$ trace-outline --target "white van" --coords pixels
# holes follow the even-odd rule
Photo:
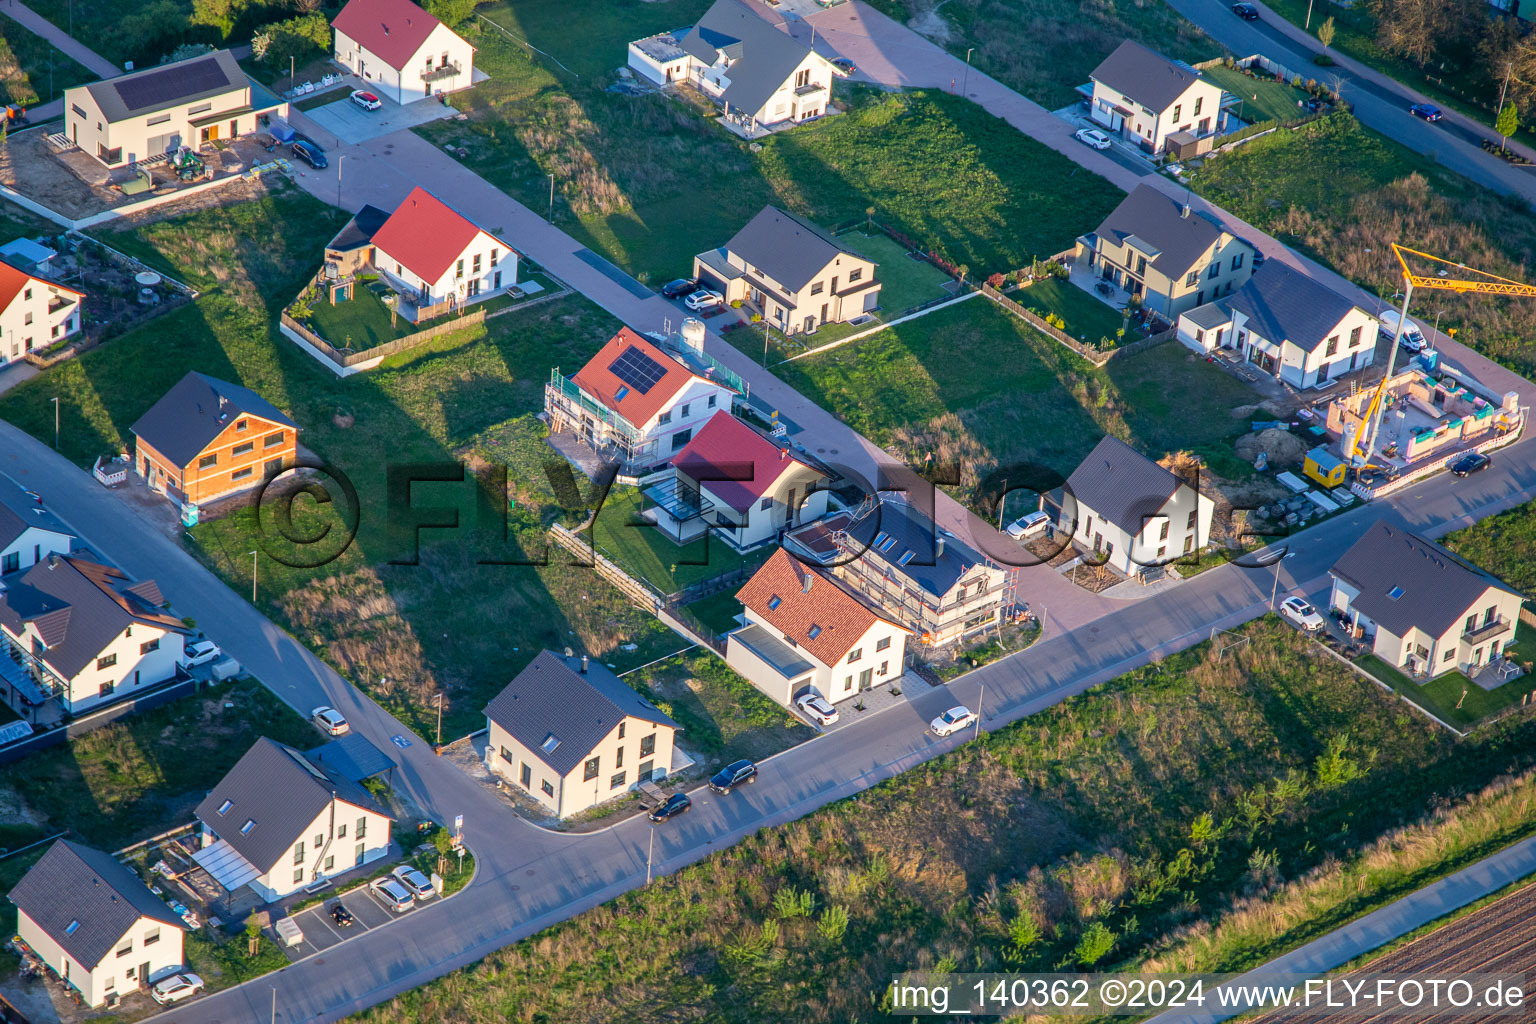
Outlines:
[[[1401,341],[1404,348],[1413,353],[1421,351],[1427,344],[1421,327],[1410,318],[1404,326]],[[1396,336],[1400,313],[1396,310],[1386,309],[1379,316],[1381,334],[1390,339]]]

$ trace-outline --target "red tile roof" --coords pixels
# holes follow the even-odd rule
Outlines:
[[[743,605],[824,664],[831,667],[841,661],[872,626],[884,619],[825,572],[800,562],[781,547],[736,594]]]
[[[791,464],[816,469],[728,413],[713,416],[672,461],[674,466],[738,512],[746,512],[767,493]],[[727,476],[737,479],[720,479]]]
[[[479,228],[418,185],[373,236],[372,244],[431,285],[439,281],[480,232]]]
[[[350,0],[333,21],[332,26],[396,69],[401,70],[409,63],[430,34],[441,22],[410,0]]]
[[[633,427],[642,428],[694,379],[705,379],[629,328],[624,326],[572,379],[581,388],[594,397],[607,408],[621,414]],[[643,393],[631,387],[613,373],[612,367],[624,352],[633,347],[659,364],[664,374],[649,390]]]
[[[25,272],[0,259],[0,311],[6,309],[22,292],[28,282],[35,281],[45,286],[49,286],[83,297],[81,292],[45,280]]]

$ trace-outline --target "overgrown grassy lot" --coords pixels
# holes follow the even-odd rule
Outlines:
[[[0,767],[0,806],[4,806],[5,824],[0,825],[0,845],[14,850],[67,829],[76,840],[111,852],[189,821],[192,809],[261,735],[305,750],[321,744],[323,736],[255,680],[224,684],[167,705],[125,719]],[[0,861],[0,888],[8,891],[44,851],[46,845]],[[15,930],[15,909],[7,902],[0,914],[0,928]]]
[[[1536,503],[1526,503],[1446,535],[1440,542],[1458,556],[1494,575],[1523,594],[1536,596]]]
[[[1206,644],[1113,681],[797,822],[761,832],[732,848],[361,1015],[366,1024],[421,1024],[442,1019],[675,1020],[840,1022],[880,1017],[890,976],[904,970],[1034,971],[1143,964],[1161,970],[1233,971],[1254,965],[1536,829],[1536,782],[1507,780],[1533,759],[1530,717],[1508,721],[1459,744],[1271,618],[1244,627],[1253,642],[1218,658]]]
[[[1394,241],[1487,272],[1526,281],[1536,260],[1536,214],[1519,202],[1499,196],[1364,128],[1349,114],[1333,114],[1293,131],[1279,131],[1248,143],[1231,153],[1209,159],[1191,176],[1196,191],[1286,243],[1309,253],[1351,280],[1388,298],[1399,289],[1402,273],[1388,246]],[[1536,371],[1536,305],[1527,300],[1420,290],[1410,314],[1431,324],[1442,309],[1441,329],[1457,328],[1459,340],[1526,376]]]
[[[1010,468],[1026,464],[1045,467],[1065,477],[1106,432],[1116,434],[1153,458],[1184,449],[1204,457],[1215,473],[1238,477],[1246,472],[1230,443],[1248,430],[1254,393],[1174,342],[1109,363],[1102,371],[981,296],[911,321],[839,349],[774,367],[779,377],[880,445],[896,445],[913,466],[956,465],[960,474],[960,497],[969,501],[995,494]],[[1010,478],[1016,486],[1023,477],[1016,469]]]
[[[872,7],[914,28],[962,58],[973,47],[972,65],[1052,110],[1077,100],[1076,87],[1088,82],[1091,71],[1126,38],[1137,40],[1172,58],[1193,62],[1218,55],[1219,47],[1199,29],[1165,3],[1148,0],[1109,3],[1104,0],[933,0],[871,0]]]
[[[609,337],[616,324],[577,297],[507,314],[392,359],[389,367],[340,381],[276,332],[276,316],[320,262],[322,246],[344,217],[294,188],[283,187],[265,198],[106,234],[104,240],[206,291],[201,300],[0,396],[0,415],[52,442],[54,394],[61,398],[64,452],[81,465],[128,442],[128,427],[190,368],[253,387],[301,424],[300,444],[344,473],[356,488],[362,512],[355,541],[334,559],[335,546],[286,543],[329,526],[345,537],[344,495],[325,506],[301,496],[286,535],[269,507],[261,539],[250,507],[207,520],[194,530],[195,550],[238,592],[249,593],[252,549],[259,549],[259,606],[409,724],[423,731],[436,723],[430,704],[438,690],[449,694],[444,732],[450,738],[483,724],[483,704],[543,647],[578,646],[627,668],[676,649],[674,636],[556,548],[546,567],[483,563],[545,557],[541,523],[557,514],[544,463],[564,465],[543,442],[544,428],[534,419],[551,364],[577,367]],[[457,508],[462,530],[422,530],[420,562],[412,565],[410,528],[391,530],[387,480],[391,464],[469,464],[464,483],[415,484],[413,505]],[[502,540],[495,484],[477,488],[475,472],[487,479],[507,465],[508,539]]]
[[[72,59],[57,50],[49,42],[6,18],[0,25],[0,104],[18,104],[28,107],[49,101],[62,94],[69,87],[95,80],[96,76]]]
[[[707,766],[723,765],[740,758],[762,759],[816,735],[809,726],[746,681],[710,653],[696,649],[628,676],[626,680],[649,696],[682,727],[680,743],[692,754],[701,755]]]
[[[941,93],[886,94],[840,83],[835,94],[851,111],[760,140],[760,152],[713,123],[714,108],[694,94],[628,96],[605,91],[630,39],[689,24],[708,3],[602,4],[586,9],[580,39],[570,35],[566,6],[550,0],[483,8],[488,17],[549,54],[530,61],[528,51],[485,23],[473,38],[490,79],[463,96],[470,120],[441,122],[418,129],[430,141],[464,148],[466,164],[530,208],[545,209],[552,175],[556,176],[555,223],[623,268],[654,284],[691,272],[693,254],[722,245],[765,204],[778,203],[830,226],[865,219],[867,210],[977,274],[1014,268],[1067,247],[1086,224],[1094,224],[1121,198],[1117,189],[970,103]]]
[[[1244,102],[1235,112],[1242,120],[1255,123],[1267,120],[1288,120],[1298,118],[1302,113],[1297,104],[1306,98],[1307,93],[1290,85],[1275,81],[1273,77],[1266,75],[1258,76],[1246,74],[1240,69],[1216,65],[1202,70],[1202,75],[1217,86],[1240,98]],[[1319,71],[1316,77],[1325,78]]]

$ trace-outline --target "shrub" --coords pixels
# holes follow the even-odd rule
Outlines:
[[[1090,967],[1099,962],[1112,950],[1115,944],[1115,938],[1106,925],[1101,922],[1094,922],[1082,934],[1071,955],[1074,962],[1083,967]]]
[[[1007,283],[1007,279],[1003,273],[995,272],[986,278],[986,283],[991,287],[995,289],[1000,289]]]
[[[1335,62],[1332,57],[1322,53],[1318,53],[1313,56],[1312,61],[1315,65],[1326,67],[1334,66]]]

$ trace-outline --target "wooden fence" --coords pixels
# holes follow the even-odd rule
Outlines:
[[[583,560],[590,558],[597,573],[627,596],[643,610],[656,614],[662,607],[661,596],[646,584],[628,574],[616,564],[599,553],[581,536],[558,524],[553,524],[549,531],[557,543]]]
[[[364,350],[344,353],[334,347],[313,331],[300,323],[284,311],[281,315],[282,325],[302,338],[328,359],[341,367],[348,367],[363,363],[380,361],[390,355],[405,351],[435,337],[484,324],[488,314],[483,308],[473,310],[450,321],[432,326],[386,343]]]

